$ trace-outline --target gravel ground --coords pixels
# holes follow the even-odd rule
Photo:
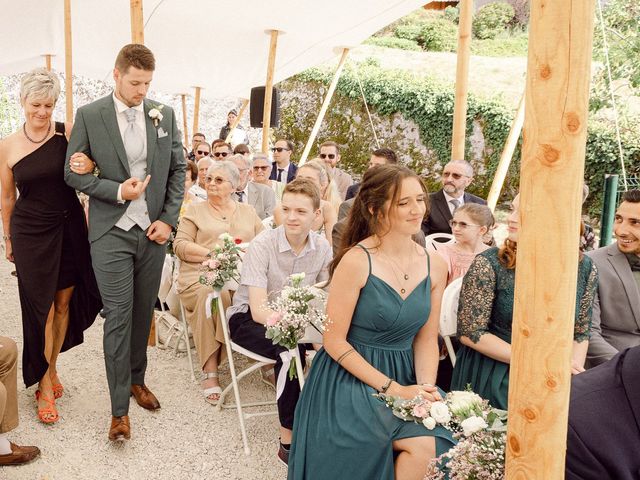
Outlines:
[[[150,347],[148,353],[147,383],[163,406],[157,413],[141,409],[132,399],[130,413],[133,439],[118,447],[107,440],[110,417],[110,406],[102,350],[102,319],[98,318],[92,327],[85,332],[85,343],[61,355],[59,362],[60,377],[65,387],[64,396],[56,402],[62,419],[52,426],[41,424],[36,417],[35,386],[25,390],[20,371],[18,377],[20,426],[8,435],[14,443],[40,446],[42,456],[27,466],[0,468],[0,479],[31,480],[185,479],[284,479],[287,471],[276,459],[278,424],[276,415],[248,419],[247,428],[252,450],[250,456],[244,455],[235,409],[218,410],[204,402],[199,384],[191,380],[186,355],[177,356],[171,351]],[[22,351],[22,329],[16,278],[10,275],[12,264],[0,260],[0,317],[2,321],[1,334],[13,338]],[[274,399],[274,391],[261,382],[256,372],[242,383],[245,400]],[[227,363],[221,369],[221,383],[226,386],[230,380]]]

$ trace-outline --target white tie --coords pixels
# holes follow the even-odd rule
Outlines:
[[[123,140],[124,145],[130,165],[139,160],[143,153],[144,147],[144,143],[140,129],[135,123],[136,115],[136,110],[131,107],[124,111],[127,118],[128,125],[124,133]]]

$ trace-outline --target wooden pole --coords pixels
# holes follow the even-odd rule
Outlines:
[[[201,95],[201,87],[196,86],[195,89],[194,111],[193,126],[192,132],[194,134],[198,132],[199,124],[200,97]]]
[[[240,109],[234,121],[230,126],[229,132],[226,138],[224,139],[226,143],[229,143],[232,137],[233,133],[235,129],[239,123],[249,103],[249,99],[243,99]]]
[[[487,201],[489,208],[494,211],[501,193],[504,182],[516,147],[521,133],[524,121],[524,110],[525,103],[523,94],[520,100],[515,116],[500,159],[499,164],[496,170]]]
[[[130,0],[130,9],[131,31],[131,37],[132,43],[139,44],[144,44],[144,29],[143,6],[143,0]]]
[[[520,186],[520,227],[518,242],[510,377],[506,479],[564,479],[568,407],[571,377],[570,371],[575,312],[580,220],[591,68],[594,0],[569,0],[555,2],[532,0],[531,4],[524,132]]]
[[[64,19],[65,41],[65,92],[66,114],[66,122],[73,122],[73,82],[72,59],[72,36],[71,13],[71,0],[64,0]]]
[[[183,119],[183,125],[184,145],[187,149],[189,146],[188,137],[189,139],[188,132],[187,116],[186,99],[186,94],[181,94],[181,99]]]
[[[460,3],[460,13],[458,38],[457,61],[454,112],[451,156],[451,160],[461,160],[465,158],[466,120],[467,108],[469,66],[473,9],[473,0],[462,0]]]
[[[307,158],[314,143],[331,100],[336,88],[344,66],[349,50],[348,48],[344,48],[339,62],[328,90],[323,101],[321,108],[303,152],[298,164],[301,166],[305,163]]]
[[[51,71],[52,67],[52,55],[50,54],[46,54],[44,55],[45,59],[45,65],[47,70],[50,71]]]
[[[270,30],[270,43],[265,91],[263,118],[262,143],[262,152],[267,152],[269,143],[270,122],[271,118],[272,92],[278,36],[278,30]]]

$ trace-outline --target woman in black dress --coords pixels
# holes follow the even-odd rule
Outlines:
[[[24,76],[21,86],[21,102],[25,116],[25,123],[21,129],[0,142],[0,177],[2,189],[1,206],[6,256],[9,261],[15,262],[22,315],[24,341],[23,348],[23,376],[26,387],[39,383],[36,393],[39,419],[45,423],[55,423],[59,418],[55,403],[64,390],[57,373],[56,362],[60,352],[82,343],[84,330],[92,324],[101,307],[100,296],[92,269],[85,217],[75,191],[64,183],[63,173],[68,136],[72,125],[52,121],[51,116],[60,91],[60,85],[56,76],[44,69],[36,69]],[[78,159],[71,168],[77,173],[84,174],[91,172],[92,164],[88,159]]]

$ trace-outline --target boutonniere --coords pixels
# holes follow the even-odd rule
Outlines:
[[[163,117],[161,111],[164,105],[157,105],[155,106],[149,110],[148,114],[149,116],[152,120],[155,127],[157,128],[160,122],[162,121]]]

